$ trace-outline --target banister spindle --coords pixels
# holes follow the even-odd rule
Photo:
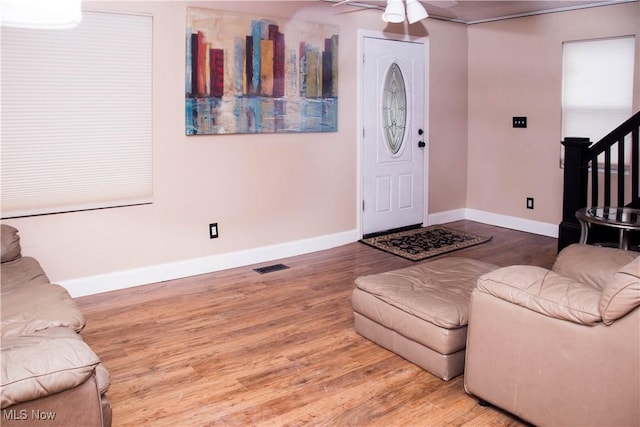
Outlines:
[[[625,138],[621,137],[618,141],[618,174],[617,197],[617,207],[624,207],[625,189],[625,148]]]
[[[640,137],[639,139],[640,132],[640,128],[635,128],[632,132],[631,155],[632,160],[631,163],[632,191],[632,201],[640,199],[640,163]]]
[[[603,206],[611,206],[611,147],[608,147],[604,152],[604,199]]]
[[[599,198],[599,173],[598,160],[597,156],[590,161],[591,169],[591,206],[597,206]]]

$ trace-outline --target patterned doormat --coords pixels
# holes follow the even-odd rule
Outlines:
[[[488,242],[493,237],[486,237],[453,229],[439,225],[435,225],[379,236],[373,237],[361,240],[361,242],[376,248],[413,261],[418,261],[460,249]]]

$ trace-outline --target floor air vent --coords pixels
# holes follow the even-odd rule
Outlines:
[[[269,273],[286,269],[290,268],[286,265],[282,264],[277,264],[273,265],[257,268],[253,270],[261,274]]]

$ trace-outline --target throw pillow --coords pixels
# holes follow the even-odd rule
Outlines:
[[[18,234],[18,230],[15,228],[6,224],[1,224],[0,233],[1,246],[0,251],[1,258],[0,260],[2,263],[12,261],[20,257],[21,253],[20,238]]]
[[[606,325],[610,325],[616,320],[622,317],[640,305],[640,256],[616,272],[612,280],[605,286],[600,299],[599,307],[603,321]]]

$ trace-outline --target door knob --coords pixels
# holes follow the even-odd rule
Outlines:
[[[418,147],[423,148],[427,145],[426,144],[424,141],[419,141],[418,143]]]
[[[418,131],[418,135],[421,135],[419,136],[423,135],[424,132],[423,129],[419,129]]]

